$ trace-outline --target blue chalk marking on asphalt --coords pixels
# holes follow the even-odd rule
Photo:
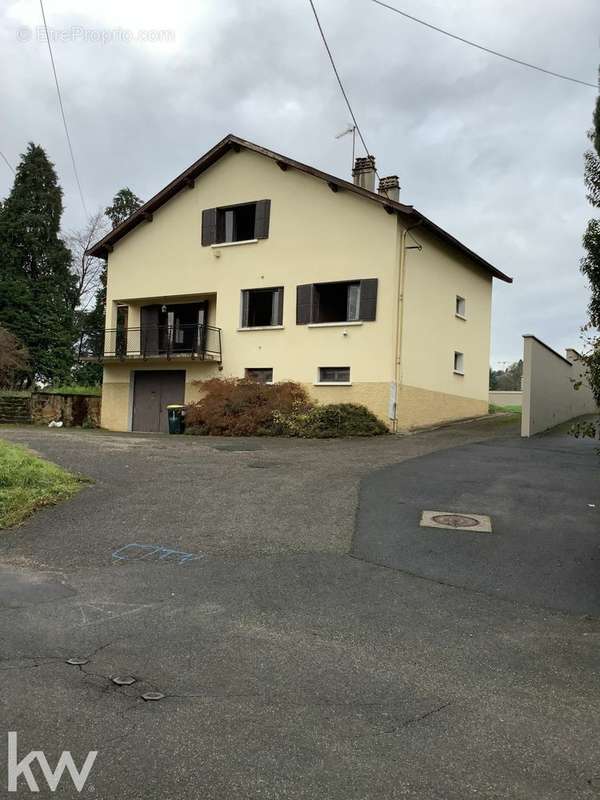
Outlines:
[[[179,565],[203,558],[205,554],[197,554],[189,553],[157,545],[151,545],[136,543],[131,543],[118,549],[111,554],[114,560],[145,560],[150,559],[157,560],[169,560],[174,561]]]

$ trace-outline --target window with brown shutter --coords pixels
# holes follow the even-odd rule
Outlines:
[[[202,217],[202,246],[248,241],[268,238],[270,217],[270,199],[204,210]]]
[[[297,287],[297,324],[320,324],[341,322],[374,321],[376,317],[378,278],[360,280],[302,285]]]

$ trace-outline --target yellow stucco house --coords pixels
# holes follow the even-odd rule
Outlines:
[[[397,177],[382,178],[376,191],[373,157],[357,159],[350,183],[229,134],[88,252],[108,260],[106,331],[101,358],[104,363],[102,425],[110,430],[166,431],[166,405],[196,399],[199,390],[195,382],[214,376],[247,376],[264,381],[296,380],[321,402],[355,402],[365,404],[396,431],[487,413],[492,279],[512,280],[407,204],[400,203]]]

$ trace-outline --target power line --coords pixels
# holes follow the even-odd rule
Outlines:
[[[561,74],[521,60],[491,49],[445,30],[411,15],[397,8],[379,0],[371,0],[375,3],[404,17],[451,38],[495,56],[502,58],[522,66],[539,71],[548,75],[582,85],[598,89],[599,85]]]
[[[322,39],[330,61],[336,78],[355,127],[361,141],[368,157],[371,154],[368,148],[347,95],[338,71],[332,54],[318,16],[313,0],[308,0],[311,7]]]
[[[86,218],[89,217],[83,194],[75,159],[63,105],[61,93],[51,46],[50,40],[43,3],[43,0],[40,0],[40,4],[42,16],[54,78],[59,104],[61,114],[69,150],[75,177],[81,202]]]
[[[354,125],[367,155],[371,155],[359,126],[346,92],[343,85],[332,54],[318,16],[313,0],[309,0],[318,28],[338,83],[352,119]],[[416,244],[420,250],[422,246],[410,231],[410,229],[406,229],[406,231]],[[377,178],[381,180],[378,172],[375,166],[374,172]],[[384,189],[386,196],[389,198],[388,192]]]
[[[0,157],[1,157],[12,172],[15,173],[15,170],[11,163],[8,160],[2,151],[0,151]]]

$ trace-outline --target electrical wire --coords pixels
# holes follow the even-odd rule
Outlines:
[[[15,173],[15,170],[11,163],[8,160],[2,151],[0,151],[0,157],[1,157],[12,172]]]
[[[315,18],[317,26],[330,61],[336,78],[355,127],[367,155],[369,156],[370,152],[360,128],[336,66],[333,56],[322,27],[313,0],[308,0]]]
[[[46,37],[51,63],[59,104],[62,119],[69,150],[74,173],[81,202],[86,218],[89,217],[83,194],[75,159],[63,104],[57,73],[53,56],[43,3],[43,0],[39,0]]]
[[[336,78],[352,119],[354,125],[367,155],[370,156],[370,152],[367,146],[363,135],[358,124],[357,120],[342,82],[324,32],[319,19],[313,0],[308,0],[315,18],[318,28],[334,72]],[[410,231],[410,229],[405,230],[421,250],[422,246]],[[377,170],[375,167],[375,174],[380,181],[381,179]],[[386,190],[386,197],[390,198]]]
[[[460,42],[476,48],[490,54],[528,68],[536,70],[550,76],[597,89],[600,88],[598,84],[591,83],[572,77],[546,69],[491,49],[422,20],[380,0],[372,0],[374,3],[422,25],[428,28]]]

